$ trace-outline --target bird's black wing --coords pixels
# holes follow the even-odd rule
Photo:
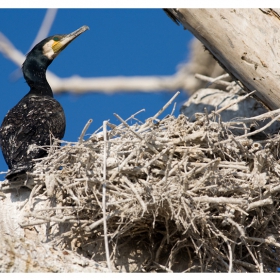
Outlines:
[[[29,96],[27,95],[14,107],[8,112],[3,121],[0,131],[0,143],[5,160],[9,168],[13,172],[18,172],[15,170],[28,170],[32,168],[32,159],[39,158],[45,156],[47,153],[46,149],[39,148],[35,146],[45,146],[50,145],[51,134],[56,138],[61,139],[64,135],[66,123],[63,109],[59,103],[53,98],[46,96]]]

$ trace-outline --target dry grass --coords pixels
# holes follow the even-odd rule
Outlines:
[[[260,141],[253,141],[252,136],[259,132],[245,132],[243,136],[234,137],[228,128],[236,123],[222,123],[219,119],[219,114],[198,115],[196,122],[189,122],[186,116],[180,115],[176,118],[171,114],[160,120],[159,113],[142,124],[136,119],[136,115],[125,121],[116,115],[121,122],[118,126],[105,122],[102,132],[93,134],[89,139],[83,140],[86,130],[83,131],[79,143],[66,143],[61,149],[51,148],[48,156],[36,164],[33,172],[29,176],[29,185],[33,187],[29,201],[30,209],[28,222],[22,226],[30,226],[44,223],[48,225],[48,239],[61,248],[68,248],[95,260],[107,261],[108,266],[126,266],[124,262],[118,264],[118,258],[123,257],[126,252],[122,250],[128,243],[131,249],[127,260],[133,258],[136,264],[132,270],[139,271],[230,272],[275,272],[280,265],[279,204],[280,193],[279,178],[280,173],[279,156],[279,135]],[[270,118],[274,121],[278,119],[279,111],[259,116],[259,119]],[[46,197],[43,204],[36,208],[37,199],[41,196]]]

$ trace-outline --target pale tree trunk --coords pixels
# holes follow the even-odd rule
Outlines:
[[[279,17],[280,11],[276,9],[167,9],[170,14],[180,22],[183,26],[194,34],[223,66],[226,70],[243,83],[250,91],[256,90],[256,96],[268,107],[273,110],[280,107],[279,81],[280,69],[280,60],[279,55],[280,43],[279,36],[280,24]]]

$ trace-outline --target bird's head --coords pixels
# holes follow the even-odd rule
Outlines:
[[[71,34],[59,35],[54,35],[49,37],[45,39],[39,43],[40,47],[42,47],[42,54],[48,58],[50,60],[52,60],[64,49],[76,38],[81,34],[90,28],[87,26],[83,26],[81,27],[75,31],[70,33]],[[36,48],[36,47],[37,46],[33,47]]]
[[[25,79],[30,87],[32,88],[36,86],[38,89],[38,86],[43,84],[45,89],[46,87],[45,85],[46,81],[45,72],[47,68],[52,62],[57,55],[64,49],[76,38],[81,34],[90,28],[87,26],[83,26],[78,29],[70,34],[62,35],[54,35],[47,38],[43,40],[39,43],[33,47],[33,48],[27,55],[22,67],[23,74]],[[49,91],[51,91],[49,86],[48,85]]]

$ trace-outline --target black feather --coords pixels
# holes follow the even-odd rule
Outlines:
[[[0,144],[4,158],[10,170],[5,178],[11,180],[15,175],[20,174],[32,169],[34,164],[33,159],[41,158],[47,155],[48,147],[41,147],[50,145],[52,137],[60,139],[64,136],[66,125],[65,115],[62,107],[53,97],[53,92],[46,79],[46,70],[56,56],[73,40],[89,27],[84,26],[68,35],[57,35],[46,38],[35,46],[28,54],[22,68],[24,77],[31,90],[19,101],[19,103],[8,112],[3,121],[0,130]],[[51,54],[44,55],[46,45]],[[58,40],[60,44],[54,50],[53,47]]]

